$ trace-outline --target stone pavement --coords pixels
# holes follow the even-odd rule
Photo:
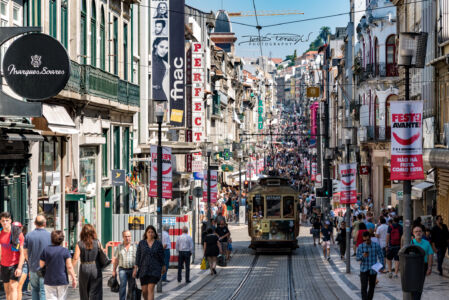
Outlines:
[[[336,244],[335,246],[331,245],[331,254],[332,260],[329,262],[325,261],[322,252],[322,248],[317,244],[317,250],[320,254],[323,264],[334,279],[351,297],[353,299],[361,299],[360,284],[360,279],[359,275],[360,269],[360,262],[356,261],[355,257],[351,256],[351,273],[346,275],[346,264],[340,257],[338,245]],[[431,300],[448,299],[449,291],[449,278],[440,276],[436,270],[436,265],[434,265],[432,274],[426,277],[423,294],[421,300]],[[379,282],[376,287],[374,298],[376,300],[382,300],[386,299],[393,300],[398,300],[403,299],[400,278],[396,279],[391,279],[387,277],[387,274],[379,274],[377,278]]]

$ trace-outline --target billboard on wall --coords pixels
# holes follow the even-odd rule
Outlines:
[[[184,33],[184,0],[151,0],[150,24],[151,36],[150,40],[152,60],[152,80],[151,99],[154,101],[168,101],[169,105],[170,124],[177,126],[183,126],[185,122],[185,61],[184,44],[185,40]]]
[[[422,140],[423,101],[393,101],[390,103],[391,139],[391,180],[411,180],[424,179],[424,174],[422,152],[423,145]]]
[[[356,174],[357,176],[357,166],[356,162],[351,164],[342,164],[339,166],[340,180],[340,204],[352,204],[357,203]]]
[[[192,43],[192,80],[192,127],[193,137],[192,135],[193,142],[202,142],[204,139],[203,132],[204,110],[203,100],[204,94],[204,46],[200,43]]]
[[[172,184],[173,180],[172,175],[172,153],[171,148],[167,147],[163,147],[162,150],[162,197],[166,199],[172,199]],[[150,149],[151,155],[151,164],[150,183],[150,187],[149,196],[153,197],[157,197],[157,170],[158,172],[157,163],[157,146],[151,145]]]

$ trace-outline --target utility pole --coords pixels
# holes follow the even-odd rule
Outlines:
[[[350,225],[351,219],[351,210],[350,205],[348,202],[346,205],[346,213],[345,217],[346,229],[346,241],[345,239],[346,245],[346,273],[350,274],[350,262],[351,242],[350,244],[351,239],[350,232],[351,234],[351,229]],[[346,139],[346,163],[349,164],[350,162],[350,145],[351,141],[350,139]]]
[[[162,183],[162,143],[161,141],[162,137],[162,133],[163,111],[158,110],[157,115],[158,133],[157,159],[157,225],[157,229],[159,237],[162,237],[162,198],[163,194]],[[162,292],[162,284],[160,280],[157,285],[157,292],[160,293]]]
[[[404,245],[410,245],[411,241],[411,222],[412,218],[411,195],[411,180],[403,180],[403,205],[404,227]],[[410,86],[409,88],[410,80],[410,73],[409,75],[410,67],[408,66],[404,66],[405,72],[405,100],[410,100]]]

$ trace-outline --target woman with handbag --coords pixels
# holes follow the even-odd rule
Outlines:
[[[166,270],[164,259],[164,249],[162,243],[158,238],[157,232],[154,226],[149,225],[146,229],[142,240],[139,242],[136,254],[136,261],[133,272],[133,277],[140,279],[142,290],[144,300],[154,300],[154,290],[155,286],[161,278],[161,274],[165,274]]]
[[[60,230],[56,230],[51,233],[51,245],[47,246],[43,251],[40,258],[40,271],[45,269],[44,282],[46,298],[49,299],[65,300],[67,298],[69,281],[68,280],[69,273],[72,281],[72,287],[76,289],[76,277],[72,263],[71,255],[67,248],[61,246],[64,239],[64,233]]]
[[[104,259],[105,255],[101,243],[98,241],[96,232],[94,227],[89,224],[85,224],[82,229],[80,236],[80,240],[76,245],[75,252],[73,258],[73,266],[76,266],[78,259],[80,259],[79,278],[79,286],[80,300],[98,300],[103,299],[102,276],[102,269],[105,265]]]

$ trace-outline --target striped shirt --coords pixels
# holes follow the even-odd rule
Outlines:
[[[128,251],[125,247],[123,243],[121,244],[120,244],[116,250],[115,256],[118,261],[118,265],[119,267],[128,269],[129,268],[133,268],[135,264],[137,247],[134,243],[130,244]]]
[[[381,249],[378,243],[371,242],[369,246],[366,242],[365,242],[358,246],[356,253],[356,260],[361,262],[360,267],[360,272],[365,272],[370,271],[370,274],[374,274],[377,272],[370,268],[378,262],[383,263],[384,257]],[[363,253],[368,253],[368,257],[364,257]]]

